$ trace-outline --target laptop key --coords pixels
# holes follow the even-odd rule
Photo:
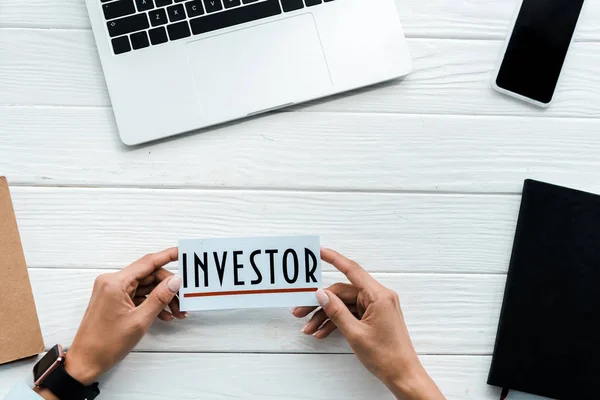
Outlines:
[[[170,22],[175,22],[180,21],[186,18],[185,12],[184,10],[184,6],[180,4],[178,4],[167,8],[167,12],[169,17]]]
[[[322,0],[305,0],[306,6],[308,7],[317,5],[322,3]]]
[[[152,45],[156,45],[167,42],[168,40],[166,31],[164,27],[160,27],[153,29],[149,30],[149,35]]]
[[[134,14],[136,11],[133,0],[117,0],[102,6],[105,18],[108,20],[132,14]]]
[[[113,50],[116,55],[131,51],[129,40],[127,36],[124,36],[113,39],[112,38],[112,42]]]
[[[149,45],[149,41],[146,31],[141,31],[143,32],[138,32],[131,35],[130,38],[132,46],[133,49],[136,50],[148,47],[150,44]]]
[[[239,0],[223,0],[223,1],[225,8],[230,8],[235,7],[241,5],[241,1]]]
[[[166,10],[161,8],[150,12],[148,14],[152,26],[156,26],[163,25],[168,23],[167,16],[165,11]]]
[[[187,14],[190,18],[198,16],[204,14],[204,10],[203,8],[202,1],[200,0],[195,0],[193,1],[189,1],[185,3],[186,11],[187,9]]]
[[[154,5],[153,0],[136,0],[136,3],[138,11],[143,12],[141,11],[146,11],[150,10],[154,8]]]
[[[156,6],[158,7],[162,7],[167,6],[172,4],[172,0],[155,0],[156,2]]]
[[[230,9],[220,13],[212,14],[202,17],[191,19],[190,22],[193,34],[196,35],[229,27],[281,14],[282,12],[279,4],[279,0],[268,0],[243,7]]]
[[[222,10],[223,8],[222,3],[221,5],[221,0],[204,0],[205,9],[207,13],[210,13]]]
[[[243,4],[248,4],[253,3],[259,1],[257,0],[243,0]]]
[[[282,6],[284,12],[288,12],[293,11],[304,8],[304,5],[303,0],[281,0]]]
[[[176,40],[191,36],[189,26],[187,21],[183,21],[178,23],[168,25],[167,28],[170,40]]]
[[[145,13],[143,14],[138,14],[114,20],[107,22],[108,31],[110,36],[113,37],[131,33],[149,28],[148,18]]]

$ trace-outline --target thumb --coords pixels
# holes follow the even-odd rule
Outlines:
[[[351,312],[340,298],[331,291],[319,289],[316,293],[317,300],[329,319],[330,319],[348,340],[348,336],[353,336],[361,327],[360,322]]]
[[[138,312],[143,315],[144,320],[150,325],[152,322],[158,315],[172,300],[181,287],[182,279],[179,275],[174,275],[169,278],[164,280],[158,285],[153,290],[138,308]]]

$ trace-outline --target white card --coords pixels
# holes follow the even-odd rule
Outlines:
[[[184,281],[179,293],[181,311],[251,308],[266,308],[306,306],[317,306],[315,293],[322,283],[320,252],[320,240],[318,236],[299,236],[294,237],[243,238],[227,239],[188,239],[179,241],[179,273]]]

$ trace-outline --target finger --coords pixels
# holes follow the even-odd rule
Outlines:
[[[315,313],[304,327],[302,332],[308,335],[311,335],[319,330],[319,329],[328,319],[328,317],[324,310],[320,310]]]
[[[153,274],[152,274],[147,277],[143,279],[138,282],[139,286],[145,286],[153,284],[156,280],[156,276]]]
[[[318,339],[324,339],[331,335],[337,328],[337,326],[330,320],[329,320],[316,332],[315,332],[313,336]]]
[[[132,299],[133,302],[136,307],[142,304],[146,299],[146,297],[136,297]]]
[[[377,281],[357,263],[347,258],[334,250],[322,248],[321,251],[321,256],[322,260],[332,265],[346,276],[351,283],[358,289],[365,289],[372,288],[378,285]]]
[[[319,307],[300,306],[302,307],[297,307],[292,310],[292,313],[295,317],[299,318],[303,318],[307,316]]]
[[[333,292],[321,289],[316,292],[316,296],[320,305],[330,319],[340,330],[348,340],[356,335],[362,328],[361,322],[355,318],[355,317],[339,297],[336,296]]]
[[[178,319],[184,319],[188,317],[188,316],[187,312],[184,312],[180,311],[180,304],[179,299],[176,295],[171,302],[169,304],[169,309],[170,309],[173,316]]]
[[[163,268],[160,268],[155,271],[152,275],[153,275],[157,283],[159,283],[166,279],[167,279],[174,275],[173,273]]]
[[[174,318],[174,316],[172,314],[165,310],[163,310],[158,314],[157,318],[165,322],[169,322],[173,320]]]
[[[149,285],[147,286],[140,286],[136,289],[135,296],[136,297],[142,297],[146,296],[152,292],[152,290],[157,286],[155,285]]]
[[[128,276],[138,280],[142,280],[146,278],[156,270],[166,265],[171,262],[177,261],[178,257],[178,249],[175,247],[153,254],[148,254],[125,268],[121,272]]]
[[[179,319],[184,319],[188,317],[188,313],[180,311],[180,307],[179,298],[175,296],[169,305],[169,307],[173,316]],[[171,277],[173,273],[162,268],[154,272],[153,276],[154,275],[158,283]]]
[[[175,275],[168,279],[164,280],[148,295],[146,299],[136,310],[145,323],[149,326],[156,317],[171,303],[182,284],[182,277]]]
[[[349,305],[355,304],[357,300],[358,293],[358,289],[354,286],[346,283],[335,283],[326,289],[331,291],[337,295],[345,303]],[[297,307],[292,310],[293,315],[298,318],[304,318],[315,310],[317,309],[317,307],[309,306],[300,306],[302,307]]]
[[[157,318],[163,321],[168,322],[173,320],[173,315],[167,311],[163,310],[158,314]],[[146,299],[146,297],[135,297],[133,300],[134,304],[137,306],[141,305]]]
[[[142,287],[146,286],[150,286],[154,287],[162,281],[172,276],[173,273],[163,268],[159,268],[147,277],[142,279],[138,283],[138,291]]]
[[[173,275],[174,274],[163,268],[159,268],[149,275],[138,282],[139,286],[147,286],[155,283],[159,283],[163,280]]]
[[[336,283],[325,289],[332,292],[341,299],[344,303],[349,304],[356,304],[359,291],[357,287],[353,285],[345,283]]]

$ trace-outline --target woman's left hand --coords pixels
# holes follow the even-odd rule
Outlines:
[[[101,275],[96,279],[89,304],[72,345],[68,351],[65,360],[65,368],[69,374],[82,383],[87,385],[92,383],[102,374],[106,372],[127,356],[142,338],[156,318],[166,321],[186,318],[186,313],[182,313],[179,308],[179,301],[176,295],[182,283],[182,278],[162,268],[166,265],[178,260],[178,248],[171,248],[155,254],[148,254],[120,271]],[[171,312],[165,311],[168,306]]]

